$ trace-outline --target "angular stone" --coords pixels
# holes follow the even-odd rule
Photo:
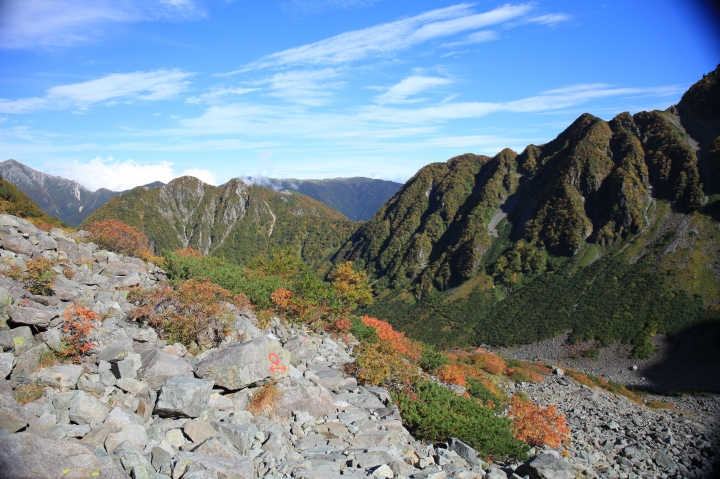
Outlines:
[[[40,366],[41,358],[51,350],[43,343],[36,345],[20,354],[16,359],[16,362],[11,375],[13,379],[24,376],[29,376],[33,373],[38,370]]]
[[[38,237],[38,242],[37,246],[40,251],[57,250],[57,241],[50,236],[46,234],[39,234]]]
[[[150,388],[157,390],[161,388],[166,381],[177,376],[182,376],[192,378],[193,374],[192,367],[183,360],[175,356],[168,354],[157,348],[153,348],[145,352],[141,355],[142,359],[142,366],[138,371],[137,378],[147,383]],[[207,380],[212,378],[203,378]]]
[[[8,433],[14,433],[25,427],[28,423],[29,417],[23,408],[12,398],[0,394],[0,431],[5,431]]]
[[[0,379],[5,379],[11,372],[14,365],[14,361],[15,359],[14,354],[10,353],[0,353]]]
[[[655,462],[660,468],[664,470],[674,468],[678,465],[667,455],[660,452],[655,455]]]
[[[57,380],[62,388],[74,389],[76,387],[78,380],[83,372],[83,367],[76,365],[59,365],[39,370],[36,374],[38,376],[45,376]]]
[[[42,328],[47,328],[53,319],[58,317],[60,315],[60,311],[47,311],[32,307],[25,307],[16,305],[8,308],[8,313],[11,320],[15,323],[25,325],[31,325]]]
[[[162,387],[155,410],[156,413],[163,417],[197,417],[207,405],[212,391],[213,381],[181,376],[176,376],[165,383]]]
[[[477,452],[473,448],[457,438],[451,437],[450,440],[449,449],[456,453],[469,464],[472,466],[479,466],[479,462],[477,456]]]
[[[326,415],[331,415],[336,413],[337,411],[332,398],[328,390],[322,387],[308,387],[299,385],[289,388],[284,388],[280,389],[280,395],[276,402],[273,410],[273,414],[282,419],[287,419],[291,417],[293,411],[306,411],[316,419]]]
[[[209,422],[198,420],[187,421],[183,428],[184,433],[195,443],[201,443],[209,438],[217,436],[217,433]]]
[[[214,353],[197,364],[195,371],[197,375],[203,378],[214,380],[217,385],[224,388],[234,390],[241,389],[268,378],[278,378],[287,376],[290,363],[290,356],[278,342],[263,336],[246,342],[231,345]]]
[[[145,429],[143,426],[135,424],[124,424],[119,432],[109,434],[105,441],[105,446],[108,452],[112,452],[122,443],[127,442],[137,449],[142,450],[148,443],[148,437]]]
[[[108,408],[96,398],[83,391],[75,391],[72,396],[69,407],[69,414],[70,420],[78,424],[90,424],[92,429],[103,422],[108,413]]]
[[[223,444],[216,438],[212,437],[203,442],[192,451],[198,454],[202,454],[208,456],[219,457],[227,459],[238,460],[244,458],[230,446]]]
[[[371,451],[373,452],[356,453],[353,465],[362,469],[372,468],[380,465],[387,464],[396,459],[386,452],[384,451]]]
[[[0,240],[3,249],[10,251],[17,254],[21,254],[29,256],[31,255],[34,249],[33,245],[21,235],[7,235]]]
[[[163,449],[159,447],[153,447],[151,455],[151,463],[157,472],[163,474],[170,474],[172,466],[172,456],[168,452]]]
[[[135,379],[129,378],[121,378],[116,380],[116,386],[124,391],[129,393],[133,395],[136,395],[145,388],[148,386],[146,384]]]
[[[372,477],[378,479],[390,479],[394,478],[394,473],[390,467],[386,463],[378,467],[372,471]]]
[[[246,455],[251,449],[255,436],[258,431],[257,426],[251,423],[236,425],[225,423],[216,423],[215,426],[218,432],[237,448],[240,454]]]
[[[0,329],[0,348],[7,350],[14,349],[17,354],[32,347],[36,344],[31,330],[28,326],[22,326],[11,329]]]
[[[97,362],[104,361],[112,363],[125,359],[129,353],[133,353],[133,341],[129,338],[124,338],[109,345],[102,347],[98,353],[97,358]]]
[[[8,435],[0,436],[0,469],[4,479],[27,479],[32,478],[55,479],[74,479],[100,477],[101,466],[100,461],[90,450],[81,444],[65,441],[57,441],[26,433],[19,433]]]
[[[540,454],[533,457],[517,469],[516,472],[519,476],[529,475],[531,479],[537,479],[541,478],[550,479],[573,479],[576,477],[574,469],[570,464],[550,454]]]
[[[206,477],[221,477],[225,479],[252,479],[254,476],[254,468],[252,460],[248,458],[240,460],[234,460],[217,457],[208,456],[191,452],[182,452],[175,456],[173,466],[173,479],[183,477],[203,477],[201,476],[192,476],[196,472],[208,471],[214,475]]]
[[[125,359],[112,363],[112,371],[116,378],[126,378],[137,379],[137,369],[135,366],[135,362],[130,359]]]

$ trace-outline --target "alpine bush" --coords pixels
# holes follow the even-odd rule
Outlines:
[[[522,460],[526,459],[529,446],[513,437],[510,419],[497,416],[493,410],[478,403],[476,399],[463,397],[446,388],[431,382],[419,381],[414,384],[415,396],[399,392],[391,393],[401,413],[404,426],[418,439],[433,441],[446,441],[451,437],[456,437],[476,449],[481,457],[489,457],[495,460],[504,460],[511,458]]]

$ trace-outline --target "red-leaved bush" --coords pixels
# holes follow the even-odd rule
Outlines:
[[[60,351],[61,355],[72,359],[76,362],[81,361],[81,356],[91,351],[95,344],[88,339],[93,330],[97,328],[94,323],[100,318],[94,311],[74,303],[68,306],[62,315],[64,322],[62,327],[64,348]]]
[[[418,361],[422,355],[422,349],[419,344],[405,337],[404,333],[395,331],[389,323],[369,316],[362,316],[361,319],[365,325],[373,327],[377,332],[379,338],[392,344],[396,351],[404,355],[413,361]]]
[[[173,286],[165,284],[153,290],[134,292],[132,299],[138,301],[139,305],[132,315],[135,320],[146,322],[157,330],[162,338],[172,342],[179,342],[187,346],[195,342],[205,346],[217,345],[230,331],[230,322],[232,318],[231,304],[241,308],[251,306],[245,294],[234,294],[205,279],[192,279]]]
[[[109,219],[99,222],[97,221],[90,224],[87,229],[90,234],[90,239],[100,247],[121,254],[137,256],[144,255],[148,255],[150,250],[148,237],[137,228],[131,226],[121,221],[113,219]]]
[[[567,426],[565,416],[557,412],[557,407],[553,405],[545,408],[533,403],[521,401],[518,397],[512,397],[509,415],[513,418],[512,426],[515,438],[521,440],[534,447],[547,445],[553,448],[557,448],[567,441],[570,430]]]

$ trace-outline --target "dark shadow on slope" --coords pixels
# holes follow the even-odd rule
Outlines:
[[[658,392],[686,392],[696,391],[720,393],[720,320],[689,327],[686,331],[666,340],[662,345],[661,358],[644,372],[646,378],[652,389]]]

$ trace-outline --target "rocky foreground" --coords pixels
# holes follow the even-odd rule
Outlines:
[[[0,315],[7,327],[0,330],[0,444],[0,478],[212,478],[293,477],[298,478],[369,477],[447,478],[712,477],[718,427],[713,417],[674,410],[658,412],[606,392],[582,387],[567,377],[550,377],[542,384],[508,384],[509,391],[522,391],[541,404],[557,403],[572,427],[572,442],[563,458],[558,451],[541,451],[524,464],[487,464],[462,442],[426,444],[416,441],[402,425],[400,414],[385,389],[359,386],[354,378],[343,376],[342,366],[351,360],[354,345],[274,320],[262,331],[252,310],[234,310],[233,333],[221,346],[194,356],[179,344],[166,344],[154,330],[131,321],[128,287],[150,288],[165,279],[163,271],[149,263],[97,249],[92,243],[81,243],[57,228],[46,234],[22,219],[0,214]],[[81,363],[47,361],[62,349],[63,314],[73,301],[91,308],[103,319],[90,338],[97,346]],[[6,274],[13,266],[22,269],[29,258],[55,259],[57,278],[50,295],[36,296]],[[258,395],[273,388],[273,400],[258,410]]]

